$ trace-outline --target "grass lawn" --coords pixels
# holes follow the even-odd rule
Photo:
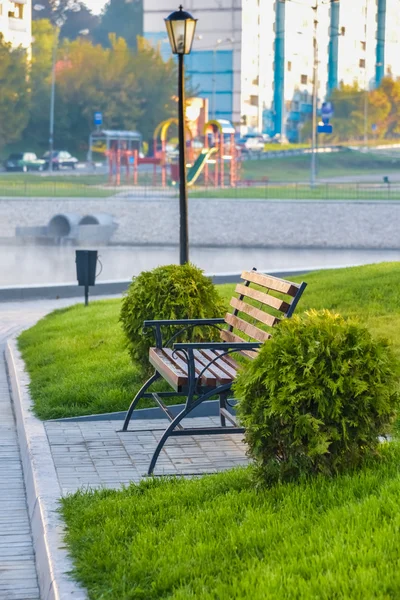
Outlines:
[[[335,153],[325,154],[318,154],[317,158],[318,170],[318,177],[322,178],[376,174],[389,175],[399,170],[400,164],[400,154],[398,159],[371,152],[367,154],[355,151],[340,151]],[[242,179],[260,179],[267,176],[271,182],[285,182],[308,181],[310,169],[310,155],[282,158],[273,158],[265,160],[247,160],[242,163]]]
[[[124,339],[119,323],[120,300],[91,302],[87,308],[80,304],[70,308],[56,311],[43,319],[33,327],[19,335],[19,345],[31,379],[31,389],[36,415],[44,419],[126,410],[143,379],[138,370],[131,362],[124,346]],[[347,315],[355,315],[371,329],[373,333],[383,335],[391,339],[400,359],[400,296],[399,292],[400,262],[311,273],[303,277],[309,283],[297,309],[301,311],[311,308],[329,308]],[[233,292],[234,285],[218,286],[227,303]]]
[[[190,198],[225,198],[241,200],[247,199],[264,200],[270,199],[275,200],[369,200],[373,201],[382,200],[400,200],[400,187],[389,187],[383,184],[354,184],[350,183],[336,184],[319,184],[312,188],[309,184],[293,184],[281,185],[267,182],[263,185],[229,188],[198,187],[189,189]]]
[[[106,183],[106,177],[99,175],[64,175],[56,176],[10,173],[10,174],[0,174],[0,196],[32,197],[107,197],[114,194],[114,187],[109,190],[96,186]]]
[[[400,488],[400,445],[391,442],[383,450],[384,459],[357,473],[332,479],[318,478],[311,482],[277,486],[267,490],[255,490],[251,482],[250,469],[241,469],[193,480],[149,480],[120,491],[108,490],[77,494],[62,500],[62,512],[67,524],[67,544],[74,560],[76,578],[88,589],[90,600],[166,599],[183,600],[194,598],[204,600],[355,600],[400,598],[399,502]]]

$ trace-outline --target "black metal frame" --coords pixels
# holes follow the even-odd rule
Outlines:
[[[224,350],[218,358],[231,353],[243,350],[255,350],[261,346],[260,342],[229,343],[225,342],[204,342],[202,343],[177,343],[173,345],[174,351],[181,351],[185,357],[188,364],[188,377],[189,385],[181,391],[152,393],[147,391],[162,375],[156,370],[137,393],[128,410],[122,429],[123,433],[127,431],[133,412],[142,398],[152,398],[160,407],[166,415],[170,422],[159,441],[152,458],[148,471],[148,476],[153,473],[157,459],[167,439],[172,435],[176,436],[191,435],[207,435],[229,433],[243,433],[245,428],[226,425],[226,417],[221,411],[221,427],[184,428],[180,425],[181,421],[204,401],[209,399],[213,396],[219,396],[220,409],[227,410],[227,396],[233,382],[210,388],[201,385],[201,376],[216,359],[210,362],[200,373],[196,375],[194,349]],[[166,348],[177,336],[188,328],[199,326],[216,326],[226,323],[222,317],[214,319],[196,319],[145,321],[144,328],[151,328],[155,329],[156,348]],[[162,401],[162,397],[185,396],[186,400],[184,409],[174,417]],[[181,326],[180,330],[163,345],[161,326]]]
[[[127,412],[122,431],[127,431],[133,412],[142,398],[151,398],[156,402],[166,415],[170,422],[158,443],[149,466],[148,475],[153,473],[159,455],[168,437],[172,436],[202,435],[243,433],[245,428],[237,426],[234,419],[227,410],[228,402],[228,393],[234,381],[215,387],[208,387],[201,384],[202,376],[212,364],[222,357],[236,352],[255,351],[264,345],[260,342],[224,342],[173,343],[174,352],[180,351],[185,357],[188,367],[188,386],[172,392],[162,392],[156,393],[147,391],[153,383],[163,376],[155,369],[154,373],[146,382],[138,392],[132,402]],[[211,319],[192,319],[160,320],[144,321],[143,328],[153,328],[156,341],[156,348],[160,349],[169,347],[179,335],[188,329],[198,326],[212,326],[220,329],[219,325],[227,324],[224,318],[215,318]],[[219,396],[221,427],[182,428],[181,421],[186,417],[199,405],[214,396]],[[194,350],[222,350],[221,354],[206,365],[199,374],[196,375]],[[186,399],[185,406],[177,416],[172,415],[167,406],[163,403],[162,398],[185,395]],[[288,317],[292,315],[307,284],[302,283],[291,303],[288,312],[283,316]],[[163,326],[176,326],[181,328],[163,345],[162,330]],[[228,325],[228,331],[232,331],[233,327]],[[226,425],[228,419],[233,425]],[[251,281],[246,281],[245,286],[249,285]]]

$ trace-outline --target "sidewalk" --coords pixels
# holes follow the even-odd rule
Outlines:
[[[40,600],[31,529],[28,513],[20,452],[5,367],[3,339],[0,338],[0,350],[1,354],[0,363],[0,599],[5,600]]]
[[[1,600],[40,600],[31,527],[29,518],[20,451],[14,414],[8,383],[4,353],[6,340],[34,323],[48,312],[62,305],[64,306],[72,302],[60,301],[47,302],[3,304],[0,309],[0,596]]]

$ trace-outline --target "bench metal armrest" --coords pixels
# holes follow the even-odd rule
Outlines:
[[[198,326],[212,326],[217,327],[217,326],[225,323],[224,318],[211,318],[205,319],[186,319],[164,320],[146,320],[143,324],[143,329],[148,328],[153,328],[154,330],[156,341],[156,347],[159,348],[166,347],[170,344],[182,333],[188,328]],[[181,328],[164,344],[163,343],[161,326],[176,326]]]
[[[208,350],[224,350],[228,349],[237,350],[249,350],[256,349],[260,348],[263,344],[262,342],[200,342],[198,343],[175,343],[173,347],[175,351],[176,350],[202,350],[200,349]]]

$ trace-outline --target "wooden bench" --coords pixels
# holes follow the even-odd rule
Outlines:
[[[307,283],[298,284],[268,275],[262,274],[254,270],[242,273],[243,282],[237,285],[230,304],[233,310],[223,318],[144,321],[144,328],[153,328],[157,345],[149,350],[149,360],[155,371],[151,378],[144,384],[135,397],[127,413],[122,431],[127,431],[132,414],[141,398],[151,398],[163,411],[170,421],[157,446],[149,466],[148,475],[152,473],[161,450],[169,436],[232,433],[243,433],[244,429],[237,425],[234,415],[229,411],[228,396],[239,367],[232,354],[239,352],[249,359],[253,359],[261,345],[271,337],[273,328],[283,319],[292,315]],[[183,428],[181,422],[192,410],[213,396],[219,396],[220,426],[196,428]],[[198,326],[212,326],[220,330],[220,337],[222,341],[201,343],[175,343],[182,331]],[[163,397],[182,396],[186,397],[185,407],[175,417],[163,402]],[[159,378],[165,379],[174,391],[170,392],[147,392],[151,385]],[[163,326],[177,326],[177,333],[169,340],[163,343],[162,332]]]

